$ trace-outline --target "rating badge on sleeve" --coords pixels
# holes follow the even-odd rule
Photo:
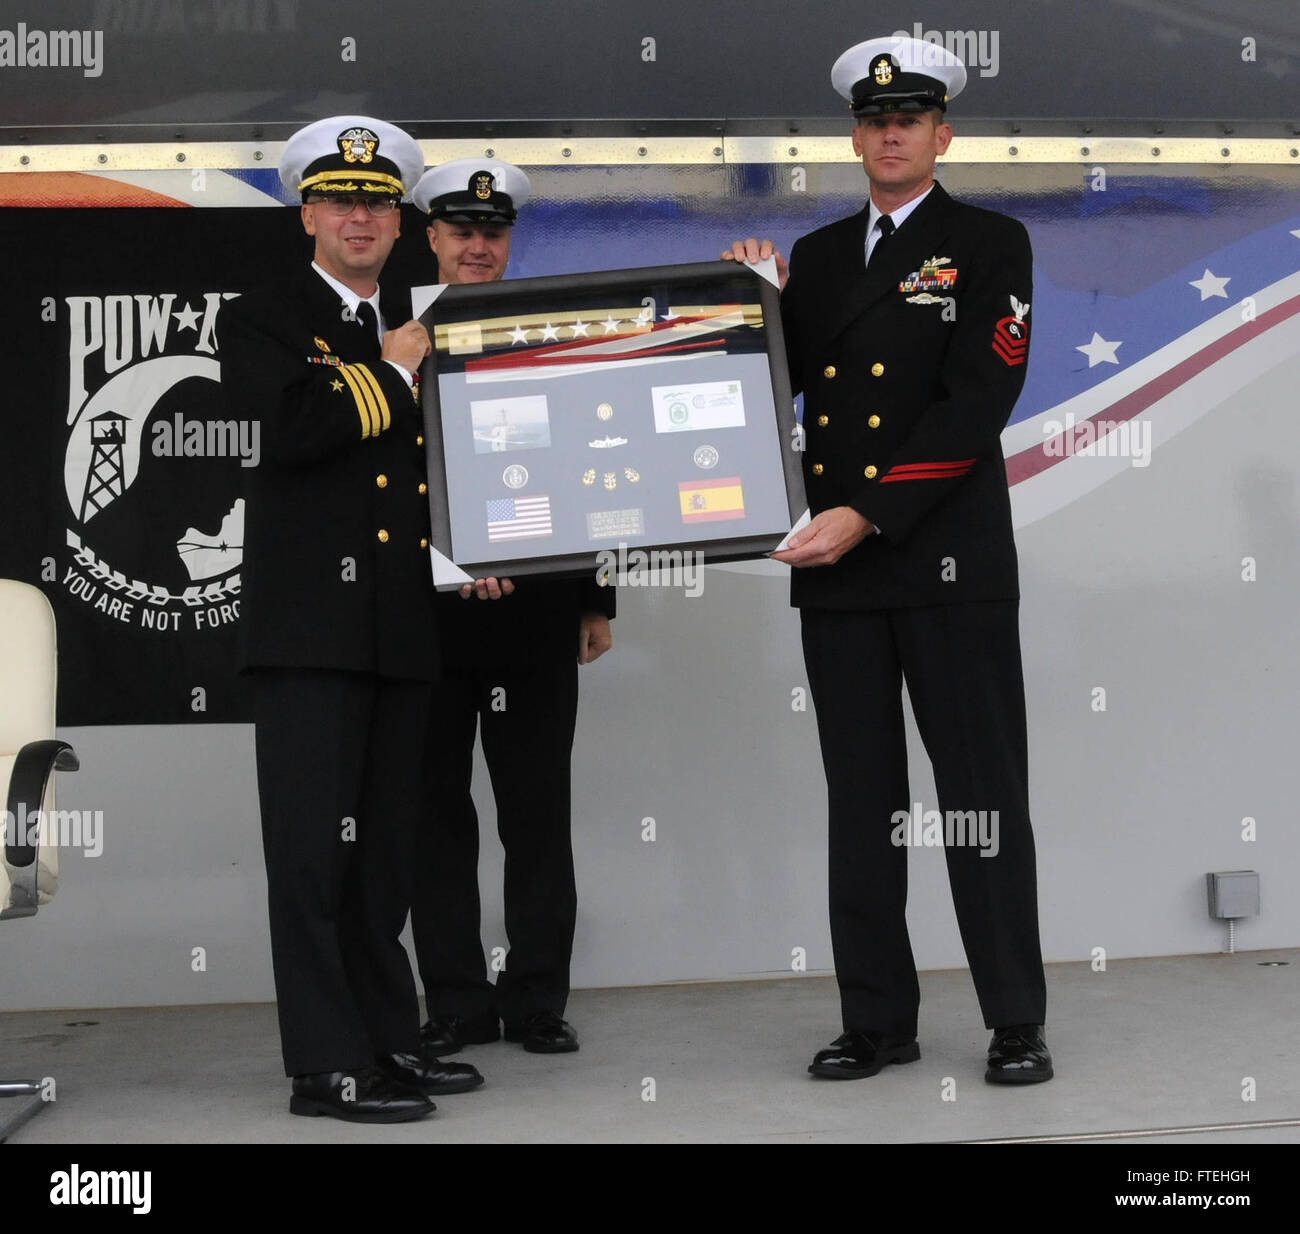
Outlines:
[[[1029,328],[1024,318],[1030,309],[1030,304],[1022,303],[1012,294],[1010,302],[1015,314],[1001,319],[996,323],[992,346],[996,354],[1011,368],[1026,363]]]

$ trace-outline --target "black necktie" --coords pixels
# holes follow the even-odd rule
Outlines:
[[[880,217],[877,224],[880,234],[872,249],[870,258],[868,259],[867,268],[872,264],[895,230],[895,226],[891,217],[886,214]]]
[[[356,316],[357,322],[362,332],[363,340],[362,345],[367,355],[378,355],[381,349],[378,337],[378,319],[373,305],[367,301],[361,301],[358,305]]]

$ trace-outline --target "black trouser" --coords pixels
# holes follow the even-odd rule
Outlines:
[[[830,924],[845,1029],[909,1037],[916,1035],[919,990],[906,924],[907,856],[895,812],[911,812],[901,688],[904,678],[917,724],[933,766],[940,812],[996,811],[996,856],[989,843],[944,846],[956,915],[986,1026],[1044,1022],[1046,995],[1038,932],[1034,844],[1028,810],[1027,742],[1016,601],[854,612],[803,609],[803,641],[828,787]],[[971,835],[968,815],[955,834]]]
[[[407,912],[414,826],[423,805],[421,764],[430,688],[427,683],[388,680],[361,673],[265,669],[252,673],[258,772],[277,1002],[286,1075],[348,1070],[372,1064],[376,1054],[415,1050],[418,1040],[418,1003],[409,960],[399,938]]]
[[[494,1012],[511,1024],[540,1009],[563,1013],[569,991],[569,971],[576,916],[576,896],[570,826],[570,760],[575,730],[578,690],[575,639],[567,637],[558,653],[528,667],[494,669],[470,664],[454,669],[445,660],[445,678],[435,686],[429,737],[429,804],[417,837],[412,925],[417,961],[429,1015],[479,1016]],[[504,905],[509,955],[494,988],[487,978],[480,929],[478,869],[479,823],[470,790],[476,726],[481,723],[483,748],[497,806],[497,828],[505,852]]]

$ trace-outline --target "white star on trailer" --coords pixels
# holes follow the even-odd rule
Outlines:
[[[1088,358],[1090,368],[1102,363],[1120,364],[1115,353],[1117,348],[1122,345],[1122,341],[1108,341],[1103,338],[1095,331],[1089,344],[1077,346],[1075,349],[1085,354]]]
[[[1201,302],[1213,297],[1229,298],[1225,289],[1230,277],[1217,277],[1207,268],[1199,280],[1189,281],[1189,285],[1198,289]]]

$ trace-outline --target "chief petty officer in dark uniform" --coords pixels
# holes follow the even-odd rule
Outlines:
[[[293,1076],[291,1111],[373,1122],[403,1121],[432,1112],[427,1093],[463,1091],[483,1082],[476,1070],[418,1057],[418,1006],[410,965],[399,939],[409,898],[404,883],[415,821],[423,808],[421,760],[437,653],[425,475],[412,378],[430,348],[427,332],[410,317],[408,293],[380,301],[377,279],[398,234],[400,199],[423,169],[419,147],[406,133],[371,117],[343,115],[312,124],[289,139],[279,169],[285,188],[302,194],[301,222],[314,241],[314,261],[282,288],[240,296],[224,307],[219,324],[223,382],[240,413],[260,421],[262,458],[248,480],[241,656],[253,682],[257,759],[277,1000],[286,1074]]]
[[[886,37],[854,46],[836,61],[831,80],[857,117],[851,140],[870,181],[870,199],[862,212],[800,238],[792,249],[781,306],[793,387],[804,392],[804,473],[813,519],[776,558],[793,565],[792,603],[801,609],[804,647],[828,786],[831,930],[845,1032],[809,1066],[815,1076],[856,1079],[920,1057],[916,1039],[919,990],[905,920],[908,830],[899,823],[911,808],[901,695],[904,680],[934,772],[941,811],[967,811],[953,835],[970,841],[979,810],[996,826],[984,843],[948,843],[945,850],[956,913],[985,1023],[993,1031],[985,1077],[993,1083],[1028,1083],[1051,1079],[1053,1065],[1043,1037],[1045,987],[1038,933],[1034,846],[1028,809],[1027,743],[1019,637],[1017,563],[1000,435],[1024,383],[1032,295],[1030,243],[1023,225],[1007,216],[955,202],[933,178],[934,163],[953,139],[943,112],[967,78],[959,59],[938,46]],[[773,250],[750,239],[723,256],[755,261]]]
[[[570,816],[570,766],[578,699],[578,664],[590,663],[610,647],[614,592],[593,582],[527,578],[514,583],[510,599],[488,605],[447,592],[436,597],[444,674],[436,689],[428,746],[431,798],[418,834],[412,930],[429,1018],[420,1035],[426,1053],[449,1054],[468,1044],[496,1041],[502,1033],[532,1053],[565,1053],[579,1049],[576,1032],[564,1018],[577,907]],[[442,282],[453,285],[497,281],[505,275],[513,223],[532,190],[524,171],[500,160],[464,159],[426,171],[412,196],[429,217],[428,233]],[[481,939],[478,873],[479,823],[470,791],[476,726],[480,733],[497,807],[497,826],[505,854],[504,908],[509,953],[495,985],[487,980]]]

